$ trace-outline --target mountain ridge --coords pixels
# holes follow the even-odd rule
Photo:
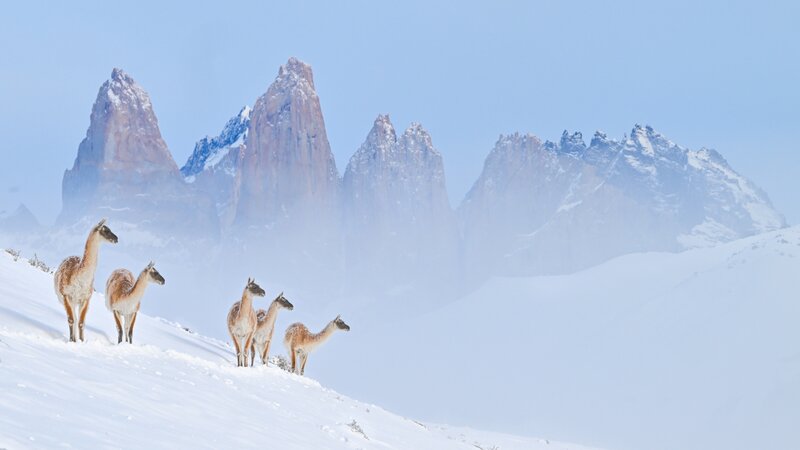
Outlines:
[[[291,57],[251,108],[245,106],[225,124],[218,135],[201,138],[180,171],[162,138],[149,96],[128,74],[117,68],[99,90],[87,133],[74,164],[64,177],[62,217],[108,216],[145,228],[159,225],[141,217],[169,209],[171,223],[198,221],[208,223],[191,231],[256,257],[261,253],[292,255],[272,268],[278,272],[299,272],[305,266],[328,272],[331,281],[350,271],[365,277],[386,265],[396,265],[399,270],[372,277],[376,284],[404,285],[415,276],[399,274],[423,261],[450,269],[446,279],[479,280],[492,275],[572,272],[624,253],[652,250],[678,251],[690,247],[713,245],[787,225],[761,189],[733,169],[717,151],[705,148],[693,150],[680,146],[650,126],[637,124],[620,140],[597,130],[587,145],[582,132],[564,130],[555,143],[528,133],[501,134],[484,161],[483,171],[459,205],[451,205],[446,190],[443,158],[426,130],[414,121],[399,135],[387,113],[377,116],[369,133],[340,176],[329,143],[312,67]]]

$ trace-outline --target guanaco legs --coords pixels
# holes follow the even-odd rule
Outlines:
[[[132,336],[136,317],[140,307],[140,302],[148,282],[154,282],[160,285],[165,285],[165,280],[155,268],[151,261],[142,271],[135,280],[132,273],[126,269],[118,269],[112,272],[106,284],[106,307],[114,316],[118,334],[118,343],[122,342],[124,334],[125,342],[132,343]]]
[[[292,368],[292,372],[303,375],[309,352],[314,350],[331,337],[335,330],[340,329],[348,332],[350,328],[338,315],[335,319],[328,323],[321,332],[314,334],[310,332],[306,326],[300,323],[295,323],[289,326],[286,332],[284,343],[291,357]]]
[[[103,219],[91,230],[85,244],[83,257],[71,256],[62,261],[55,273],[54,284],[57,297],[64,307],[67,315],[71,342],[76,342],[78,338],[84,342],[84,323],[89,304],[93,291],[93,283],[98,260],[98,253],[101,242],[117,243],[119,238],[104,224],[107,220]]]
[[[241,300],[233,305],[228,314],[227,321],[229,332],[234,343],[237,356],[237,366],[248,366],[248,350],[251,349],[253,336],[256,328],[257,322],[256,314],[252,306],[253,296],[265,297],[265,291],[251,279],[249,279],[243,292]]]
[[[284,308],[288,310],[293,310],[293,305],[284,296],[282,291],[271,303],[267,310],[259,309],[256,313],[257,323],[255,331],[253,335],[253,342],[251,348],[251,360],[250,365],[253,366],[256,353],[260,356],[263,365],[267,365],[268,354],[274,330],[275,323],[279,309]]]

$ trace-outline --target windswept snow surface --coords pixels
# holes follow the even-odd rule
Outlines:
[[[348,352],[339,357],[351,365],[358,354],[379,355],[365,370],[371,379],[403,379],[403,386],[425,386],[423,410],[411,391],[368,392],[369,385],[359,393],[408,415],[488,427],[509,432],[553,436],[565,441],[582,442],[619,450],[800,449],[800,227],[796,226],[712,247],[676,253],[643,253],[626,255],[577,273],[560,276],[494,278],[474,292],[457,301],[391,327],[384,327],[372,337],[348,344]],[[326,380],[349,390],[334,372],[326,375]],[[389,364],[390,359],[406,363]]]
[[[15,262],[10,255],[0,251],[0,448],[158,448],[391,449],[490,449],[581,450],[587,447],[423,423],[392,414],[381,408],[344,397],[309,378],[296,376],[273,367],[237,368],[228,344],[187,331],[177,324],[139,314],[134,335],[135,345],[117,345],[112,316],[105,310],[102,294],[94,294],[87,319],[87,343],[66,343],[66,318],[54,295],[52,276],[29,266],[23,259]],[[339,367],[355,379],[362,376],[357,364]],[[282,351],[276,342],[273,353]]]

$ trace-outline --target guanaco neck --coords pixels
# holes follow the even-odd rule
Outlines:
[[[144,294],[146,288],[148,284],[148,279],[149,275],[143,270],[138,277],[133,287],[130,292],[123,297],[127,300],[138,300],[142,298]]]
[[[252,302],[253,296],[249,289],[245,288],[242,295],[240,311],[252,310]]]
[[[80,267],[82,271],[89,270],[93,272],[97,265],[97,259],[100,242],[99,234],[93,229],[88,236],[85,246],[83,257],[81,260]]]
[[[274,322],[276,317],[277,317],[278,310],[280,306],[277,300],[274,300],[269,306],[266,313],[265,322],[267,323]]]
[[[311,335],[310,341],[314,344],[318,345],[324,342],[329,339],[336,329],[337,327],[333,321],[326,325],[326,326],[323,330],[318,333]]]

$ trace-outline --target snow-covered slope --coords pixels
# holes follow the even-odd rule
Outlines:
[[[371,379],[403,379],[403,386],[424,386],[425,406],[419,408],[416,393],[402,389],[362,394],[410,415],[489,426],[506,431],[555,436],[565,440],[627,450],[722,449],[800,449],[800,227],[796,226],[716,246],[675,253],[645,253],[626,255],[572,275],[492,279],[472,294],[418,318],[381,327],[375,334],[350,345],[359,347],[352,354],[376,354],[375,360],[365,369]],[[330,373],[326,376],[344,391],[351,389]],[[388,364],[392,361],[411,361],[415,364]],[[349,353],[340,357],[352,365]],[[466,390],[473,392],[467,399],[461,394]]]
[[[230,348],[224,343],[185,330],[179,325],[140,314],[134,335],[135,345],[115,345],[113,320],[104,307],[102,295],[95,293],[87,318],[87,343],[70,344],[65,341],[66,320],[52,290],[53,277],[2,251],[0,261],[0,448],[234,448],[327,449],[342,448],[473,449],[477,448],[579,450],[585,447],[459,428],[425,424],[389,413],[381,408],[344,397],[313,380],[297,376],[273,367],[235,368]],[[362,375],[357,365],[340,367],[355,379]]]

